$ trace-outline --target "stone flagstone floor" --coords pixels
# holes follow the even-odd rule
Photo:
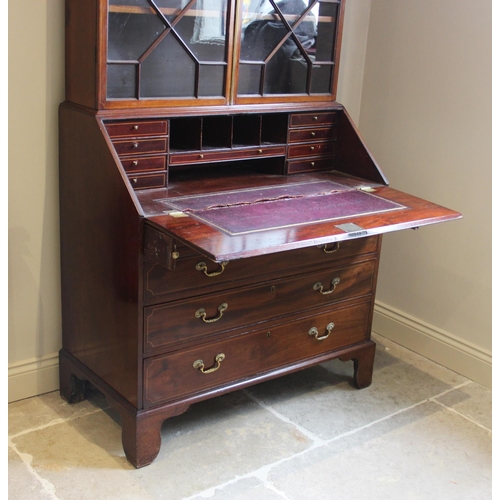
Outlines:
[[[162,446],[158,458],[149,466],[136,470],[126,461],[121,445],[121,431],[117,415],[108,406],[103,396],[95,391],[83,402],[68,406],[55,392],[9,404],[9,500],[148,500],[155,499],[178,500],[212,499],[217,500],[334,500],[338,499],[369,500],[484,500],[492,497],[492,396],[491,391],[385,339],[375,336],[377,351],[373,384],[360,391],[351,386],[352,364],[334,361],[244,390],[194,405],[184,414],[166,421],[162,429]]]

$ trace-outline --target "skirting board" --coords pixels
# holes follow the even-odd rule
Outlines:
[[[58,353],[54,353],[38,358],[34,358],[8,365],[8,401],[12,402],[49,392],[54,391],[59,389],[59,365]]]
[[[417,353],[455,372],[488,388],[492,388],[492,353],[485,350],[469,342],[463,340],[394,308],[385,304],[376,301],[375,305],[372,329],[373,332]]]

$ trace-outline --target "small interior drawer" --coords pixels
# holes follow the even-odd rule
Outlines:
[[[168,132],[168,122],[165,120],[160,120],[158,121],[132,121],[109,123],[106,126],[106,130],[111,138],[124,137],[136,137],[145,136],[166,135]]]
[[[113,142],[116,152],[121,156],[135,155],[149,153],[167,153],[167,138],[156,138],[154,139],[143,139],[119,141],[115,141]]]
[[[336,138],[336,128],[332,126],[327,128],[313,128],[290,130],[289,135],[289,143],[298,142],[308,142],[326,140],[324,139],[333,140]]]
[[[166,173],[156,173],[158,174],[138,175],[130,175],[129,178],[132,186],[135,190],[153,188],[160,188],[165,186],[166,182]]]
[[[293,174],[305,172],[319,171],[330,170],[334,169],[334,155],[329,157],[315,158],[306,160],[294,161],[289,161],[287,170],[288,174]]]
[[[124,168],[127,172],[140,172],[151,171],[166,170],[166,158],[165,154],[160,156],[141,157],[122,159],[121,163]]]
[[[150,407],[158,403],[236,381],[242,378],[263,373],[270,370],[339,349],[369,339],[371,302],[365,302],[347,307],[341,307],[305,317],[296,316],[289,318],[286,324],[274,324],[262,325],[252,332],[173,353],[150,358],[144,361],[144,407]]]
[[[321,113],[292,114],[290,118],[290,127],[317,126],[328,124],[335,124],[337,121],[337,117],[335,112]]]
[[[303,157],[311,157],[321,155],[332,154],[334,151],[335,143],[331,142],[324,142],[320,143],[305,144],[289,146],[288,151],[288,158]]]

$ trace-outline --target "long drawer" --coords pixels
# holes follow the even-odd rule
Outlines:
[[[343,307],[315,315],[299,318],[290,318],[288,323],[270,327],[263,326],[253,332],[174,353],[146,359],[144,363],[144,406],[149,407],[159,403],[202,391],[212,387],[219,386],[262,373],[347,346],[369,339],[370,301],[349,307]]]
[[[216,161],[228,161],[242,159],[252,159],[257,157],[276,156],[280,156],[285,155],[286,151],[285,146],[264,146],[259,147],[210,151],[203,151],[192,153],[172,153],[170,156],[170,166],[189,164],[208,163]]]
[[[212,262],[201,255],[184,246],[177,246],[179,255],[175,269],[170,270],[159,264],[151,263],[145,266],[144,277],[144,301],[151,303],[192,295],[219,289],[229,284],[233,286],[243,280],[247,282],[257,282],[263,277],[270,278],[293,272],[303,272],[307,268],[318,266],[336,266],[341,261],[346,261],[354,262],[361,259],[365,256],[376,252],[378,248],[378,236],[366,238],[362,238],[331,245],[310,247],[296,250],[238,260],[222,265]]]
[[[145,352],[183,342],[250,325],[313,308],[319,308],[342,300],[369,295],[373,290],[377,260],[373,259],[354,265],[317,271],[295,277],[269,281],[264,284],[242,287],[208,295],[202,295],[191,299],[146,307],[144,313],[144,348]]]

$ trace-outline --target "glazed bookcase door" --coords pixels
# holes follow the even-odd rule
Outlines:
[[[335,93],[338,63],[340,53],[341,21],[343,14],[343,3],[339,0],[242,0],[238,26],[238,69],[236,103],[261,102],[267,100],[273,102],[307,101],[335,99]]]
[[[128,103],[132,106],[183,105],[208,105],[227,104],[230,94],[232,21],[231,0],[108,0],[106,17],[107,27],[105,79],[104,83],[106,107],[122,107]]]

